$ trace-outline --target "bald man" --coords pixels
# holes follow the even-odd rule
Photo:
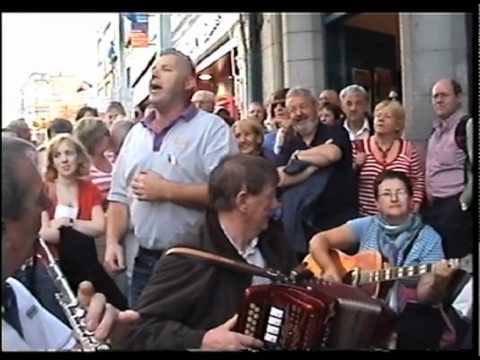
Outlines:
[[[214,112],[215,104],[215,95],[213,92],[206,90],[198,90],[193,96],[191,100],[194,105],[199,109],[212,113]]]
[[[148,102],[154,107],[154,111],[132,127],[121,148],[112,176],[111,190],[108,199],[110,203],[107,214],[108,220],[106,240],[105,264],[108,270],[114,272],[124,271],[126,265],[122,240],[127,231],[129,216],[139,245],[138,253],[135,259],[131,288],[131,300],[133,305],[147,283],[153,270],[154,265],[167,247],[173,245],[176,235],[190,229],[191,225],[202,219],[202,215],[208,200],[207,182],[211,170],[217,165],[224,156],[238,152],[238,147],[231,131],[227,124],[214,115],[197,109],[191,102],[192,95],[196,86],[194,65],[186,55],[175,49],[169,49],[162,52],[156,60],[153,68]]]
[[[471,117],[462,110],[462,88],[457,81],[450,79],[443,79],[436,82],[432,89],[432,106],[437,117],[433,123],[434,130],[428,142],[426,161],[426,189],[428,201],[428,206],[424,214],[425,221],[431,225],[441,235],[445,254],[447,258],[461,257],[473,252],[472,225],[473,220],[468,207],[462,201],[467,182],[465,169],[466,149],[459,148],[459,133],[465,140],[466,128],[466,123]],[[464,126],[463,135],[457,131],[462,121]]]
[[[10,122],[7,127],[7,130],[12,132],[16,134],[17,137],[25,140],[31,142],[31,130],[29,126],[23,118],[19,118]]]
[[[341,106],[338,94],[335,90],[331,89],[324,89],[319,95],[319,107],[322,107],[325,103],[329,103],[334,105]]]

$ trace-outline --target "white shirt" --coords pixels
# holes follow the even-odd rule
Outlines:
[[[44,308],[42,306],[24,286],[24,285],[15,279],[11,278],[7,278],[7,282],[12,288],[16,296],[19,312],[19,318],[22,328],[24,337],[22,338],[15,329],[2,318],[2,351],[65,351],[70,350],[75,346],[76,341],[73,337],[72,330]]]
[[[470,279],[456,298],[452,304],[452,306],[456,311],[460,317],[468,321],[472,321],[473,301],[473,278]]]
[[[348,132],[350,141],[358,140],[362,139],[367,138],[370,136],[370,128],[367,117],[366,119],[365,117],[362,127],[357,131],[353,131],[348,125],[348,121],[346,119],[344,122],[344,127],[347,131]]]
[[[241,257],[244,258],[247,263],[257,266],[261,268],[265,268],[266,264],[265,260],[258,246],[258,237],[257,237],[250,241],[245,251],[241,251],[236,243],[232,239],[225,229],[223,225],[220,223],[221,228],[229,241],[236,250]],[[270,279],[263,277],[257,276],[253,276],[251,285],[256,285],[267,284],[271,283]]]

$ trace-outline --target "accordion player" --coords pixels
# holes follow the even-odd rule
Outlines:
[[[381,300],[372,299],[359,288],[337,283],[331,283],[319,280],[314,280],[302,285],[283,283],[252,286],[246,289],[235,330],[239,332],[253,336],[263,341],[266,349],[278,350],[363,349],[382,347],[388,340],[392,332],[395,315]]]

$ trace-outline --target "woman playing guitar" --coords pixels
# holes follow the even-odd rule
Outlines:
[[[393,267],[401,267],[438,262],[432,270],[412,281],[395,282],[392,289],[387,293],[387,301],[394,310],[400,313],[403,309],[401,301],[405,302],[405,298],[400,296],[405,288],[410,289],[407,293],[412,294],[416,302],[427,304],[436,304],[440,302],[445,294],[451,278],[456,269],[445,260],[440,237],[433,228],[423,223],[419,215],[413,213],[412,188],[410,180],[405,174],[393,171],[386,171],[375,179],[374,192],[376,204],[380,214],[352,220],[343,225],[333,229],[316,234],[310,241],[310,254],[312,259],[322,270],[322,278],[332,281],[343,281],[344,271],[338,266],[339,262],[334,249],[345,250],[359,244],[359,252],[370,251],[374,250],[380,253],[383,259],[375,260],[380,267],[385,260]],[[366,257],[359,256],[364,262]]]

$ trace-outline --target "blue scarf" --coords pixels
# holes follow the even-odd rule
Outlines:
[[[423,226],[423,223],[419,215],[410,215],[405,223],[398,225],[392,225],[387,223],[381,215],[375,215],[374,220],[378,226],[376,238],[379,248],[379,250],[392,266],[401,266],[405,260],[405,256],[404,252],[411,241],[414,241]]]

